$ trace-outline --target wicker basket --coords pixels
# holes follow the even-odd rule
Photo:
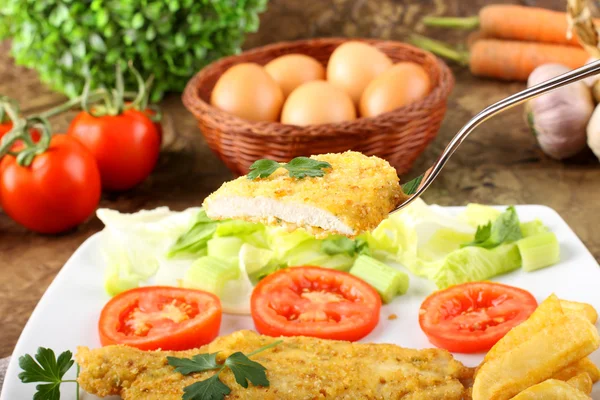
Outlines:
[[[244,62],[254,62],[262,65],[279,56],[291,53],[302,53],[313,57],[325,65],[334,49],[349,39],[341,38],[323,38],[279,43],[258,48],[214,62],[197,73],[188,83],[183,95],[183,103],[196,117],[201,131],[210,147],[236,175],[247,174],[250,164],[259,159],[268,158],[283,162],[299,156],[354,150],[386,159],[402,174],[409,170],[416,159],[437,134],[446,110],[446,102],[454,83],[450,69],[432,54],[406,44],[390,41],[358,39],[373,45],[388,55],[394,62],[413,61],[423,66],[428,73],[434,88],[427,97],[422,100],[375,117],[363,118],[348,122],[315,125],[303,127],[272,122],[254,122],[245,120],[217,109],[209,104],[210,94],[217,80],[231,66]]]

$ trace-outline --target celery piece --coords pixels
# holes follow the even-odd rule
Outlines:
[[[388,303],[397,295],[406,293],[409,286],[409,279],[408,275],[377,260],[369,256],[361,255],[356,260],[349,273],[363,280],[376,289],[380,295],[384,303]]]
[[[545,233],[549,231],[547,227],[538,219],[532,221],[521,223],[521,231],[524,239],[525,238],[543,233]]]
[[[518,241],[517,245],[521,255],[522,261],[522,267],[525,271],[529,272],[558,263],[560,259],[560,245],[554,233],[550,232],[547,232],[527,237]]]
[[[186,287],[204,290],[220,296],[224,285],[226,281],[231,280],[238,279],[240,275],[238,266],[217,258],[205,256],[196,260],[190,267],[186,273],[184,280],[184,286]]]
[[[237,266],[238,260],[238,255],[243,244],[243,240],[236,237],[214,237],[207,242],[207,252],[208,256],[224,260],[232,264]]]

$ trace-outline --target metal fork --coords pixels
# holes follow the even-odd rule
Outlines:
[[[463,127],[453,138],[444,150],[436,162],[422,175],[409,183],[414,183],[413,187],[417,186],[416,190],[409,190],[407,194],[411,195],[405,201],[397,206],[390,214],[398,211],[407,206],[416,199],[422,195],[424,191],[428,188],[439,174],[444,166],[452,155],[475,128],[488,119],[504,111],[522,103],[528,100],[549,92],[553,90],[596,74],[600,72],[600,61],[595,61],[584,66],[531,87],[512,95],[489,106],[477,114],[463,126]]]

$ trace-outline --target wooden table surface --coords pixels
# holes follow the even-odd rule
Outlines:
[[[558,162],[545,157],[537,147],[534,138],[525,126],[522,109],[516,109],[485,123],[463,145],[425,196],[425,201],[446,205],[464,205],[471,201],[492,204],[544,204],[557,210],[584,242],[596,258],[600,260],[600,237],[597,233],[600,192],[600,165],[590,152],[573,161]],[[250,36],[246,48],[277,41],[320,36],[360,36],[402,40],[415,31],[457,43],[464,38],[464,33],[450,34],[440,30],[427,30],[418,22],[424,14],[449,15],[473,15],[487,1],[481,0],[394,0],[310,0],[301,2],[294,0],[271,0],[268,11],[262,15],[261,32]],[[162,104],[166,113],[166,137],[160,160],[152,176],[138,188],[124,194],[104,196],[100,206],[127,212],[167,205],[177,210],[200,205],[204,197],[232,176],[207,147],[191,116],[182,105],[178,94],[168,95]],[[17,225],[0,211],[0,357],[10,355],[21,331],[36,304],[56,274],[71,255],[87,238],[102,228],[100,221],[94,217],[74,231],[57,236],[45,236],[32,233]],[[430,165],[457,130],[474,114],[487,105],[523,88],[521,83],[504,83],[472,77],[466,69],[453,67],[457,83],[449,102],[448,112],[438,137],[420,158],[408,176],[413,177]],[[16,67],[7,55],[5,42],[0,61],[0,93],[16,97],[26,114],[65,101],[62,96],[53,92],[38,81],[35,72]],[[524,3],[556,8],[563,8],[564,0],[536,1]],[[52,121],[59,131],[66,129],[72,114],[62,116]]]

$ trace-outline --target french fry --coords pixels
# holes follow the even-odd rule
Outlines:
[[[593,385],[592,379],[590,377],[587,373],[583,372],[575,376],[567,381],[567,383],[575,388],[588,395],[591,394]]]
[[[556,295],[553,294],[537,306],[537,308],[528,319],[512,329],[499,341],[494,345],[486,355],[484,359],[484,364],[497,357],[516,347],[536,333],[549,326],[553,325],[557,318],[564,314],[562,310],[560,301]]]
[[[573,363],[587,356],[600,346],[600,337],[596,328],[586,319],[576,314],[560,315],[552,314],[549,319],[555,323],[538,331],[528,328],[526,332],[533,331],[531,335],[523,337],[519,335],[514,342],[519,344],[508,351],[499,352],[491,359],[483,363],[475,378],[473,389],[473,400],[507,400],[515,396],[529,387],[551,378],[554,374]],[[534,321],[539,326],[537,317]]]
[[[590,398],[587,394],[560,380],[549,379],[528,388],[511,399],[514,400],[563,400],[567,399],[572,400],[590,400]]]
[[[568,366],[555,374],[553,377],[555,379],[566,381],[574,377],[583,372],[587,373],[591,379],[593,383],[597,382],[600,378],[600,370],[590,359],[586,357]]]
[[[564,300],[560,299],[560,304],[562,308],[565,313],[577,313],[586,317],[592,324],[596,324],[598,318],[598,314],[596,310],[590,304],[572,301]]]

